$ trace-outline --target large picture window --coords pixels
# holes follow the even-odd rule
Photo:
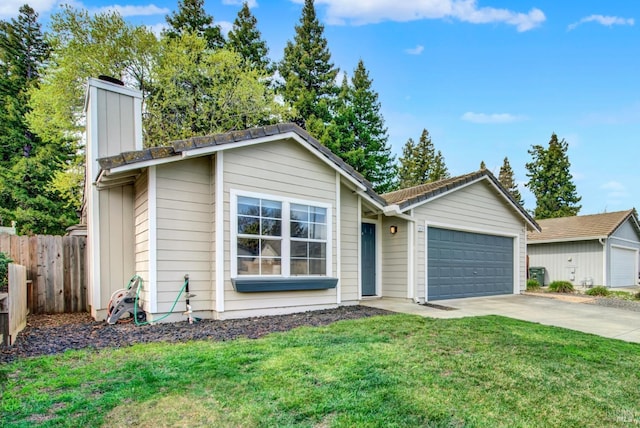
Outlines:
[[[281,277],[300,276],[327,276],[329,259],[328,255],[329,217],[329,207],[295,201],[240,195],[235,196],[235,219],[234,226],[235,232],[232,237],[232,244],[235,248],[236,274],[240,276],[277,276]]]

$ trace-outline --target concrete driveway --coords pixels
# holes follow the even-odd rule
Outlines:
[[[589,304],[582,301],[565,301],[552,298],[529,295],[502,295],[504,296],[484,297],[435,301],[434,304],[453,309],[447,310],[434,308],[402,300],[390,299],[368,300],[360,304],[397,312],[414,314],[434,318],[458,318],[471,316],[498,315],[547,325],[551,325],[631,342],[640,343],[640,312]]]

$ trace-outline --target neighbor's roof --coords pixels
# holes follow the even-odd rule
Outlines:
[[[538,243],[570,241],[606,238],[610,236],[626,221],[630,218],[636,231],[640,233],[640,229],[635,208],[630,210],[599,214],[556,218],[537,220],[542,229],[541,233],[537,234],[528,233],[528,242],[533,244]]]
[[[367,195],[381,206],[387,205],[385,200],[373,190],[372,184],[367,180],[363,176],[324,146],[298,125],[291,123],[272,125],[200,137],[194,137],[183,140],[172,141],[166,146],[149,148],[137,151],[126,152],[113,156],[98,159],[99,165],[104,172],[116,168],[126,166],[134,166],[138,164],[142,167],[174,158],[179,161],[183,154],[197,149],[214,148],[225,149],[248,143],[254,140],[292,133],[307,143],[337,168],[363,186]]]
[[[390,206],[394,204],[402,210],[435,198],[443,194],[481,180],[488,180],[514,209],[529,223],[534,230],[539,230],[539,226],[531,216],[511,195],[500,183],[492,173],[486,169],[481,169],[471,173],[424,184],[384,194],[382,196]]]

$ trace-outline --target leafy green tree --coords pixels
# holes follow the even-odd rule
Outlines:
[[[582,207],[578,204],[581,199],[578,195],[570,170],[570,163],[567,152],[569,144],[563,139],[559,141],[557,135],[553,132],[547,148],[540,145],[534,145],[528,152],[532,157],[532,161],[526,164],[529,180],[526,185],[536,198],[536,207],[534,211],[534,218],[541,219],[563,217],[577,215]]]
[[[511,195],[518,204],[523,205],[524,202],[520,193],[516,182],[513,170],[511,166],[507,157],[505,157],[503,163],[502,167],[500,169],[498,179],[504,188],[508,190]]]
[[[87,78],[107,75],[119,78],[130,86],[143,90],[145,98],[152,87],[151,70],[154,66],[158,45],[156,37],[146,27],[128,25],[119,14],[114,12],[101,13],[91,16],[87,11],[64,7],[62,11],[52,16],[48,37],[52,50],[50,62],[43,72],[40,85],[29,90],[29,106],[31,110],[26,116],[30,128],[45,141],[58,144],[72,154],[61,167],[64,171],[53,174],[51,185],[69,206],[76,209],[80,207],[84,162],[81,139],[84,128],[83,113]]]
[[[251,67],[266,73],[270,73],[270,62],[268,56],[268,48],[266,42],[261,39],[261,34],[257,27],[257,20],[250,10],[246,1],[234,21],[232,30],[228,33],[228,41],[226,47],[238,53]]]
[[[252,69],[237,53],[225,49],[209,50],[203,38],[191,33],[185,33],[180,38],[165,38],[154,76],[157,88],[148,100],[145,124],[147,144],[152,145],[165,143],[169,140],[251,127],[280,121],[286,118],[286,109],[276,101],[274,94],[265,81],[265,75],[256,69]]]
[[[305,0],[299,25],[295,26],[295,34],[293,42],[288,41],[284,51],[284,56],[278,67],[280,74],[284,81],[280,88],[285,101],[291,103],[297,113],[296,122],[318,137],[324,131],[323,127],[331,122],[332,116],[330,107],[338,92],[335,82],[338,71],[331,62],[331,56],[324,33],[324,28],[317,18],[313,0]]]
[[[178,0],[178,9],[165,17],[166,21],[171,27],[162,34],[172,38],[178,38],[187,33],[191,33],[204,38],[207,42],[208,48],[213,49],[220,48],[225,45],[225,41],[219,26],[214,25],[214,18],[204,10],[204,0]]]
[[[427,129],[423,129],[421,136],[417,145],[411,137],[403,148],[403,153],[400,159],[399,175],[400,187],[405,188],[436,181],[450,177],[441,151],[436,151]]]

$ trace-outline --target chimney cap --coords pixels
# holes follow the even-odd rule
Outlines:
[[[124,86],[124,82],[120,80],[110,76],[104,75],[99,75],[98,78],[100,80],[115,84],[120,86]]]

